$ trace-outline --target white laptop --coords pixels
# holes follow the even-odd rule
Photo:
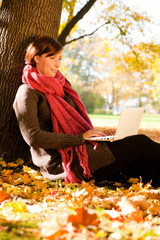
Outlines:
[[[138,131],[144,109],[140,107],[138,108],[124,108],[121,113],[118,125],[116,132],[116,133],[117,134],[108,136],[96,137],[86,138],[86,140],[95,141],[112,141],[116,140],[121,139],[128,136],[135,135],[139,132]]]

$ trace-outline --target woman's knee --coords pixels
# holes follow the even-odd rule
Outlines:
[[[151,141],[151,139],[147,136],[143,134],[138,134],[136,135],[138,139],[142,141],[142,142]]]
[[[133,141],[138,148],[138,145],[141,146],[141,144],[147,143],[151,144],[149,143],[153,142],[149,137],[143,134],[139,134],[135,135],[126,137],[127,142],[129,139],[132,143]]]

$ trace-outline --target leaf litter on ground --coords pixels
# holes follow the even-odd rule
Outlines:
[[[107,239],[112,240],[156,240],[160,239],[160,188],[156,189],[152,187],[151,182],[143,185],[143,179],[132,178],[127,179],[125,183],[109,181],[102,182],[98,185],[94,185],[94,181],[77,184],[72,183],[68,184],[61,180],[57,181],[50,181],[42,177],[38,170],[29,165],[24,165],[23,159],[18,159],[13,162],[7,162],[2,158],[0,158],[0,239],[4,240],[8,239],[21,240],[19,239],[30,240],[88,240],[92,239],[99,240]],[[158,136],[156,131],[152,136]]]

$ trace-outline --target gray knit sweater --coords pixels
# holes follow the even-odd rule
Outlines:
[[[82,144],[82,134],[78,135],[55,133],[53,131],[49,105],[47,100],[44,94],[38,91],[31,88],[26,84],[22,84],[19,88],[16,95],[13,106],[19,125],[20,130],[23,137],[26,142],[30,147],[31,157],[34,164],[40,168],[42,174],[49,179],[54,180],[59,179],[64,177],[64,172],[63,170],[61,156],[57,149],[59,149],[73,146],[74,147]],[[92,173],[98,169],[111,164],[115,160],[110,150],[105,142],[100,142],[96,150],[93,149],[93,145],[86,141],[89,161],[89,166]],[[83,171],[79,164],[78,158],[74,150],[73,158],[73,162],[71,166],[72,170],[81,181],[83,178]],[[65,94],[64,98],[72,107],[76,109],[76,107],[70,96]]]

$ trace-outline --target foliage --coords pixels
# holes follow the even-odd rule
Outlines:
[[[92,90],[86,90],[82,89],[80,92],[80,95],[81,99],[85,106],[89,114],[90,113],[95,113],[93,112],[97,109],[103,109],[103,108],[105,105],[105,101],[102,97],[101,98],[99,94],[95,94]]]
[[[100,0],[102,1],[88,0],[84,5],[84,1],[71,0],[69,1],[64,1],[62,19],[59,36],[58,40],[64,45],[91,35],[101,28],[103,26],[105,26],[104,31],[108,32],[110,36],[115,39],[116,38],[126,43],[126,44],[131,43],[132,36],[131,32],[136,29],[140,32],[143,32],[143,28],[142,25],[147,22],[150,22],[150,20],[144,12],[138,12],[137,9],[131,9],[122,2],[124,1],[116,0]],[[92,11],[92,17],[94,14],[94,18],[86,18],[90,25],[90,28],[94,30],[88,34],[80,26],[80,21],[89,11],[91,9],[93,10],[93,5],[95,10],[96,11]]]
[[[132,9],[125,5],[123,1],[115,0],[117,1],[110,0],[104,1],[96,1],[90,11],[92,13],[86,12],[84,20],[85,24],[82,24],[79,18],[63,41],[64,46],[65,45],[71,42],[75,44],[64,47],[66,53],[68,50],[68,56],[73,60],[68,71],[72,71],[74,75],[78,75],[84,86],[94,83],[89,87],[94,89],[106,102],[106,109],[113,111],[113,108],[117,108],[125,102],[129,100],[133,99],[135,105],[144,106],[148,110],[160,111],[158,102],[160,91],[158,85],[159,80],[157,81],[154,73],[156,65],[154,63],[155,59],[159,59],[159,45],[153,43],[155,37],[152,37],[148,42],[148,37],[144,38],[147,35],[145,30],[148,27],[152,28],[152,23],[145,12],[142,12],[137,8]],[[68,27],[68,26],[83,8],[87,8],[83,1],[70,0],[72,1],[64,1],[61,28],[60,32]],[[99,40],[95,34],[102,26],[104,31],[99,32]],[[86,41],[76,41],[84,38],[84,36]],[[102,47],[106,44],[106,48]],[[159,70],[156,67],[156,72]],[[94,33],[93,37],[90,36]],[[92,2],[92,0],[86,2]]]
[[[2,157],[0,160],[0,239],[29,240],[44,240],[87,239],[91,239],[98,240],[102,239],[117,240],[121,239],[126,240],[133,240],[137,239],[146,240],[151,239],[158,240],[160,237],[160,189],[153,189],[150,183],[144,184],[139,179],[131,178],[122,184],[117,182],[102,182],[96,186],[93,182],[78,184],[67,184],[62,181],[50,181],[42,177],[39,171],[25,165],[22,159],[18,159],[14,162],[6,162]]]
[[[70,45],[68,49],[64,49],[63,54],[64,62],[63,60],[61,70],[63,73],[71,83],[73,88],[78,92],[80,96],[82,101],[87,109],[88,113],[92,113],[98,108],[103,109],[105,105],[105,101],[103,95],[102,97],[99,93],[95,93],[95,91],[91,83],[94,82],[95,78],[94,73],[94,69],[95,61],[98,59],[95,57],[93,57],[93,53],[92,49],[94,48],[94,41],[91,40],[90,44],[88,45],[86,50],[86,45],[80,43],[82,43],[83,42],[75,43],[72,45]]]
[[[97,36],[94,38],[89,38],[84,42],[81,40],[64,48],[63,54],[64,56],[64,61],[62,61],[62,69],[63,73],[71,82],[82,98],[81,92],[89,89],[93,93],[100,95],[105,101],[105,108],[111,110],[123,105],[130,100],[134,105],[144,106],[147,111],[154,109],[159,113],[159,104],[158,104],[160,92],[159,83],[159,47],[154,44],[141,44],[135,45],[132,49],[128,48],[124,49],[122,45],[113,45],[113,43]],[[100,107],[103,108],[104,104]],[[92,102],[91,98],[89,102]]]

